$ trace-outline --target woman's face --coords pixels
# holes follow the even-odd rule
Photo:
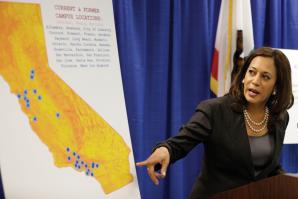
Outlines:
[[[277,77],[276,70],[273,59],[269,57],[266,57],[258,56],[254,58],[253,59],[248,68],[244,78],[243,80],[244,88],[244,95],[247,101],[250,105],[265,106],[265,105],[272,93],[274,89]]]

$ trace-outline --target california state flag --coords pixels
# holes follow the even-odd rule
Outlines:
[[[213,55],[211,77],[210,84],[212,92],[218,96],[221,96],[228,92],[231,82],[231,75],[234,65],[233,60],[237,60],[237,55],[239,59],[240,59],[248,55],[254,46],[253,32],[251,12],[250,0],[222,0],[217,28],[215,47]],[[238,36],[238,43],[237,40],[237,34]]]

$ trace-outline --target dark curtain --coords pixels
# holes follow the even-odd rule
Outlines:
[[[162,1],[158,0],[138,1],[120,1],[114,1],[114,9],[123,82],[132,142],[136,161],[142,160],[150,154],[153,146],[159,141],[175,134],[179,128],[191,115],[198,102],[210,97],[209,86],[210,63],[216,29],[216,22],[218,17],[220,1]],[[201,149],[197,148],[186,160],[177,162],[170,170],[167,178],[159,187],[154,186],[146,175],[145,169],[138,169],[139,184],[141,188],[142,198],[184,198],[190,190],[199,169]]]
[[[175,134],[182,123],[186,122],[199,102],[210,97],[209,84],[210,65],[216,31],[217,20],[219,12],[220,1],[208,1],[148,0],[115,0],[114,6],[115,21],[117,32],[118,45],[124,89],[126,104],[135,160],[139,161],[145,159],[151,152],[152,148],[157,142]],[[168,173],[168,177],[157,187],[150,181],[145,169],[137,169],[142,198],[186,198],[198,173],[201,157],[201,148],[199,147],[188,157],[172,166]]]
[[[113,0],[114,8],[115,23],[117,34],[118,46],[124,90],[130,130],[135,160],[140,161],[145,159],[151,152],[152,148],[157,142],[176,134],[180,126],[187,121],[200,101],[211,97],[209,87],[210,67],[221,0],[190,0],[186,1],[176,0]],[[255,43],[256,48],[265,45],[280,48],[298,49],[298,11],[298,1],[294,0],[283,1],[277,0],[251,0]],[[138,179],[142,198],[147,199],[185,199],[190,191],[200,168],[200,163],[202,156],[202,146],[198,145],[186,158],[177,162],[170,167],[167,178],[158,186],[153,185],[144,168],[137,168]],[[298,145],[285,145],[281,161],[285,169],[290,172],[298,172]]]

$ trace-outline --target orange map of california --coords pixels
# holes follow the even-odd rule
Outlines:
[[[54,164],[58,167],[71,167],[77,171],[96,179],[100,184],[105,193],[110,193],[124,186],[133,181],[133,178],[130,172],[129,159],[130,148],[126,144],[121,136],[98,114],[60,78],[52,71],[48,64],[45,42],[41,17],[40,6],[37,4],[0,2],[0,74],[10,87],[10,92],[17,96],[22,110],[26,115],[33,131],[48,148],[53,156]]]

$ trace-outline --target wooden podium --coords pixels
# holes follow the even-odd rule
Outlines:
[[[212,199],[298,199],[298,174],[284,174],[268,178],[239,187],[234,189],[219,193],[213,196]]]

